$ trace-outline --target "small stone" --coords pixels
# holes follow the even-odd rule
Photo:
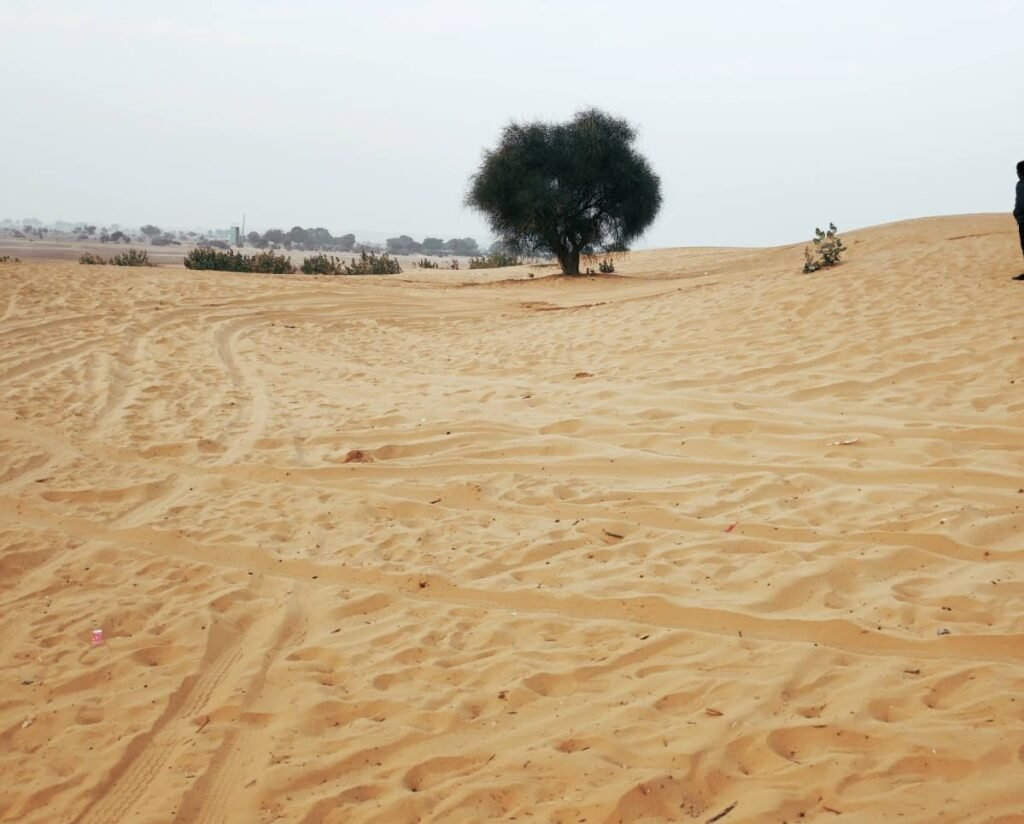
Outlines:
[[[940,636],[951,635],[951,631],[947,627],[938,629],[936,634]]]

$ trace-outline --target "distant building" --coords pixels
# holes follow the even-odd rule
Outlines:
[[[229,232],[229,243],[233,246],[241,246],[241,234],[238,226],[231,226]]]

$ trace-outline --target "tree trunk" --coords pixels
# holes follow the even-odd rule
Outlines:
[[[564,274],[569,275],[579,275],[580,250],[567,250],[558,254],[557,258]]]

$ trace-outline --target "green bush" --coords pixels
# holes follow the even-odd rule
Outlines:
[[[255,273],[280,274],[294,274],[296,270],[287,256],[283,255],[278,255],[271,251],[263,251],[256,254],[251,257],[251,271]]]
[[[367,275],[400,274],[402,270],[397,260],[386,253],[379,254],[372,252],[368,253],[364,250],[359,258],[352,258],[351,264],[344,266],[345,275]]]
[[[610,274],[615,272],[615,268],[613,260],[609,257],[600,261],[599,266],[599,272],[606,274]]]
[[[278,255],[271,251],[261,252],[251,256],[236,252],[232,250],[222,251],[209,247],[199,247],[190,251],[184,259],[185,268],[200,270],[208,270],[278,274],[290,274],[296,271],[287,256]]]
[[[183,260],[186,268],[198,270],[211,270],[245,272],[251,271],[251,260],[248,256],[230,251],[225,252],[217,250],[211,247],[201,246],[190,251]]]
[[[823,231],[819,228],[815,227],[814,250],[813,254],[809,247],[805,247],[804,252],[805,256],[804,273],[812,273],[822,268],[835,266],[839,264],[841,254],[847,250],[838,236],[836,226],[830,222],[828,231]]]
[[[430,260],[429,258],[423,258],[415,264],[421,269],[439,269],[440,265],[438,262]]]
[[[110,264],[118,266],[143,267],[151,267],[156,265],[148,259],[148,254],[145,250],[140,251],[133,248],[125,252],[114,256],[109,259]]]
[[[0,256],[0,263],[20,263],[20,259],[16,257],[12,258],[12,257],[8,255]]]
[[[469,269],[480,269],[499,268],[511,266],[521,265],[523,261],[517,256],[510,253],[499,251],[493,251],[486,256],[474,257],[470,258],[469,265]]]
[[[85,252],[80,256],[79,261],[80,264],[89,265],[106,265],[107,261],[100,256],[89,252]]]
[[[332,255],[318,254],[314,256],[305,258],[300,268],[301,272],[307,274],[344,275],[344,265],[343,260]]]

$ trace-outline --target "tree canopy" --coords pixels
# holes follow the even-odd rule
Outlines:
[[[506,127],[496,149],[485,151],[482,165],[472,178],[466,203],[486,214],[493,232],[509,247],[523,253],[547,253],[555,256],[565,274],[579,274],[580,255],[624,250],[651,225],[661,206],[660,180],[646,159],[633,148],[636,132],[627,122],[595,109],[579,112],[569,123],[513,123]]]

